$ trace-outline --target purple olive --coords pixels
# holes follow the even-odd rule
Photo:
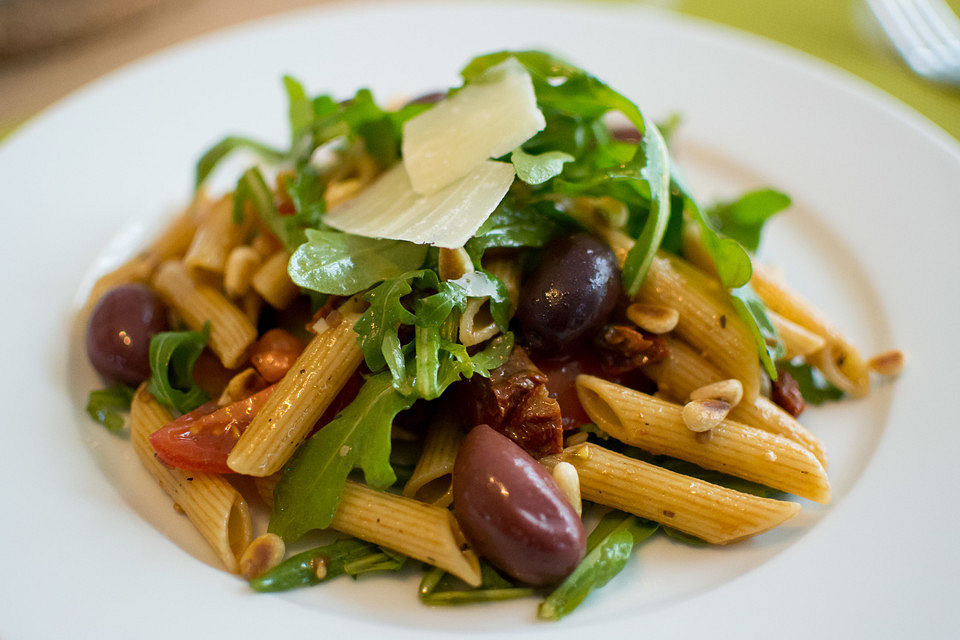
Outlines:
[[[555,584],[571,573],[585,555],[586,534],[581,520],[545,469],[514,442],[486,425],[479,425],[470,431],[459,450],[452,475],[454,506],[457,519],[467,538],[478,553],[510,576],[534,586]]]
[[[87,327],[86,342],[88,356],[95,369],[106,379],[135,386],[150,376],[148,353],[151,338],[168,327],[166,312],[160,300],[147,286],[140,284],[128,284],[113,288],[102,297],[94,308]]]
[[[522,285],[517,315],[522,330],[525,346],[542,355],[556,356],[571,349],[597,332],[605,323],[616,305],[620,291],[620,272],[616,256],[608,246],[593,236],[582,232],[556,239],[547,245],[539,265]]]

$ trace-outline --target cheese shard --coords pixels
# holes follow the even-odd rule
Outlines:
[[[513,150],[546,126],[544,116],[537,106],[530,74],[515,58],[510,58],[488,70],[474,81],[428,110],[406,122],[403,128],[402,156],[414,191],[426,195],[434,193],[464,176],[486,159],[499,157]]]
[[[356,197],[340,205],[324,216],[324,222],[339,230],[368,237],[404,240],[419,244],[429,244],[445,248],[459,248],[471,238],[502,200],[514,179],[513,164],[487,160],[482,162],[462,178],[431,195],[419,195],[412,188],[404,164],[400,163],[383,174]]]

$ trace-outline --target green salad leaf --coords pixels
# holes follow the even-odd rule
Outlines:
[[[117,433],[123,429],[124,423],[124,417],[118,412],[129,410],[135,391],[134,389],[124,384],[118,384],[104,389],[96,390],[90,392],[86,409],[89,416],[112,432]]]
[[[549,151],[536,155],[532,155],[525,152],[519,147],[512,152],[510,159],[520,180],[530,185],[539,185],[562,173],[564,164],[574,160],[573,155],[560,151]]]
[[[536,205],[519,206],[509,195],[481,226],[473,237],[464,246],[475,265],[479,265],[483,254],[487,249],[498,248],[543,247],[551,238],[571,226],[560,219],[544,212],[544,208],[554,209],[551,203],[543,203]]]
[[[509,301],[503,283],[488,273],[474,272],[454,281],[440,281],[434,270],[421,269],[387,280],[370,290],[364,298],[371,304],[358,320],[355,327],[367,366],[373,373],[389,367],[395,388],[403,395],[414,394],[426,399],[435,399],[451,384],[462,377],[470,377],[475,373],[486,376],[490,369],[500,365],[510,354],[505,342],[512,348],[512,335],[491,341],[485,349],[471,357],[464,346],[457,341],[459,315],[465,308],[470,298],[490,297],[491,313],[496,321],[506,327]],[[413,339],[405,343],[401,340],[401,329],[403,325],[415,327]]]
[[[769,188],[752,191],[745,194],[735,201],[719,204],[708,210],[707,216],[722,234],[737,241],[750,252],[756,252],[759,246],[762,227],[771,217],[790,206],[791,201],[788,196],[778,191]]]
[[[259,592],[277,592],[321,583],[342,575],[358,576],[367,573],[383,571],[398,571],[405,563],[405,557],[372,544],[354,539],[342,539],[330,544],[296,554],[249,582],[251,588]],[[321,562],[325,570],[322,578],[318,577],[317,569]]]
[[[305,233],[307,241],[299,246],[290,259],[288,271],[294,283],[301,287],[321,293],[348,296],[368,288],[381,281],[397,277],[421,266],[426,256],[427,246],[396,240],[373,239],[332,230],[321,231],[309,229]]]
[[[843,391],[828,382],[821,373],[806,363],[794,364],[787,362],[780,365],[784,372],[789,373],[797,382],[802,396],[805,402],[815,405],[821,405],[825,402],[840,400],[844,395]]]
[[[729,292],[730,301],[752,335],[757,348],[761,363],[772,380],[777,380],[777,370],[775,362],[785,355],[786,350],[766,312],[766,307],[748,284]]]
[[[547,620],[558,620],[572,612],[591,592],[604,586],[624,568],[634,548],[655,533],[660,526],[656,523],[617,511],[612,511],[605,515],[587,538],[587,554],[571,575],[542,602],[538,609],[538,617]]]
[[[481,559],[481,586],[471,587],[458,578],[437,567],[430,568],[424,575],[419,586],[419,597],[423,603],[434,606],[447,606],[506,600],[533,595],[534,589],[527,587],[518,587],[500,574],[489,564]]]
[[[377,489],[385,489],[395,482],[395,474],[389,462],[391,446],[391,428],[393,420],[400,411],[410,408],[416,398],[401,395],[394,389],[391,376],[386,372],[367,378],[354,401],[299,448],[292,459],[284,466],[281,479],[275,490],[275,503],[268,530],[287,541],[296,540],[309,530],[327,528],[333,520],[348,476],[354,468],[362,469],[366,484]]]
[[[278,162],[283,159],[284,153],[260,142],[246,137],[238,136],[227,136],[218,142],[204,153],[197,162],[195,173],[195,186],[199,189],[222,159],[230,155],[237,150],[244,149],[250,151],[262,159],[269,162]]]
[[[149,347],[149,359],[151,374],[148,389],[160,404],[178,413],[186,413],[198,407],[209,400],[209,396],[197,385],[193,378],[193,368],[209,338],[209,322],[202,331],[172,331],[157,333],[151,340]]]

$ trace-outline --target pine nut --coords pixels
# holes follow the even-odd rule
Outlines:
[[[727,403],[732,407],[737,405],[741,401],[743,394],[743,390],[742,383],[736,379],[727,379],[703,386],[696,389],[690,393],[690,400],[720,400]]]
[[[261,576],[275,566],[280,563],[285,553],[285,546],[283,540],[277,535],[270,533],[266,533],[254,539],[242,554],[239,562],[241,575],[248,580]]]
[[[692,432],[703,432],[712,429],[720,424],[730,411],[732,405],[721,400],[713,399],[689,401],[684,407],[682,413],[682,418],[685,424]]]
[[[325,557],[321,556],[314,560],[315,569],[314,571],[315,575],[318,580],[323,581],[326,577],[328,572],[327,563]]]
[[[626,314],[631,321],[645,331],[655,334],[661,334],[671,332],[676,326],[679,319],[679,312],[675,309],[664,306],[635,303],[628,306]]]
[[[552,469],[552,475],[560,490],[573,507],[578,516],[582,515],[582,507],[579,476],[575,467],[571,464],[567,462],[560,462]]]
[[[588,438],[588,434],[585,432],[577,432],[567,438],[565,443],[565,447],[569,447],[577,445],[586,442]]]
[[[904,367],[906,360],[906,355],[900,350],[896,349],[876,354],[868,360],[868,367],[877,374],[888,376],[895,376],[900,374]]]

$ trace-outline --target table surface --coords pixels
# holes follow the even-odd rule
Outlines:
[[[146,55],[188,39],[233,24],[297,8],[346,0],[167,0],[156,7],[92,35],[17,58],[0,61],[0,139],[62,97],[106,73]],[[773,39],[811,54],[854,73],[905,102],[960,140],[960,88],[935,85],[914,75],[894,52],[863,0],[656,0],[615,0],[657,6],[722,23]],[[960,12],[960,0],[947,0],[954,10]]]

